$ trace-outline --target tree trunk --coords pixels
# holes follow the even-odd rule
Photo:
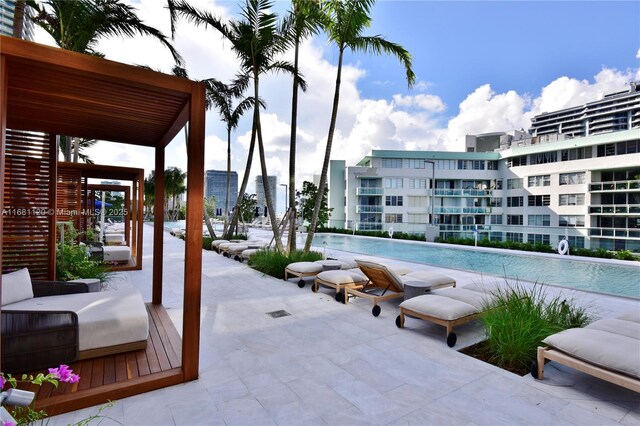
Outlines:
[[[78,163],[79,156],[79,152],[80,138],[74,137],[73,139],[72,137],[73,145],[73,161],[74,163]]]
[[[250,145],[244,174],[241,186],[239,189],[238,197],[235,206],[234,206],[228,229],[225,232],[223,236],[224,239],[230,240],[237,225],[240,214],[240,207],[244,193],[245,193],[249,178],[255,145],[257,129],[253,125]]]
[[[71,144],[72,144],[71,140],[72,138],[68,136],[64,136],[65,144],[63,155],[65,163],[66,162],[71,162]]]
[[[312,243],[325,190],[327,179],[328,168],[331,154],[332,143],[336,124],[340,93],[341,75],[344,49],[341,45],[339,56],[335,89],[331,118],[327,142],[321,175],[316,196],[312,217],[307,234],[304,249],[305,254],[309,252]]]
[[[216,239],[217,239],[217,237],[214,230],[210,220],[206,205],[205,204],[203,212],[205,223],[206,226],[208,231],[211,238]]]
[[[299,45],[300,43],[299,34],[296,34],[294,53],[294,70],[292,96],[291,130],[290,149],[289,174],[289,208],[295,210],[295,182],[296,160],[297,117],[298,99],[298,88],[299,84],[298,75],[299,53]],[[295,213],[289,216],[289,230],[287,244],[287,252],[294,252],[296,249],[295,221]]]
[[[230,195],[230,184],[231,162],[231,129],[229,126],[227,129],[227,168],[226,183],[226,187],[225,208],[223,217],[224,219],[224,231],[226,231],[228,224],[228,211]]]

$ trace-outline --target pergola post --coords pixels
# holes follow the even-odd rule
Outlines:
[[[4,185],[5,163],[5,143],[6,135],[7,113],[7,103],[8,75],[5,55],[0,55],[0,209],[4,210]],[[0,271],[2,268],[3,226],[3,215],[0,215]],[[0,273],[0,298],[2,293],[2,278]]]
[[[188,159],[187,180],[185,258],[184,279],[183,332],[182,364],[185,381],[198,379],[199,355],[200,317],[202,265],[202,242],[203,232],[202,223],[204,203],[204,172],[205,104],[205,85],[200,82],[192,91],[189,109],[189,127],[188,138],[186,142]]]
[[[164,147],[155,147],[155,189],[154,208],[153,271],[152,300],[152,304],[162,304],[163,261],[164,208],[164,196],[165,190],[164,181],[165,151]]]

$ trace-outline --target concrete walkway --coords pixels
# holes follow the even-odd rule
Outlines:
[[[335,302],[329,291],[311,292],[309,285],[300,290],[295,283],[271,278],[213,252],[204,252],[203,261],[200,380],[120,400],[103,414],[110,417],[99,424],[152,425],[202,425],[217,424],[240,425],[306,425],[511,424],[640,424],[640,395],[553,363],[547,366],[543,383],[529,376],[521,377],[462,354],[446,346],[444,328],[408,318],[405,329],[397,329],[394,321],[398,313],[397,301],[383,304],[381,316],[373,318],[369,301],[357,300],[346,306]],[[164,247],[164,303],[177,328],[181,331],[184,243],[166,233]],[[143,271],[119,273],[110,284],[115,289],[137,288],[148,302],[151,297],[151,227],[145,227]],[[576,292],[575,296],[599,317],[609,317],[626,310],[640,309],[640,301]],[[479,323],[471,323],[456,329],[459,337],[456,349],[481,340],[483,332]],[[455,277],[460,285],[497,279],[465,272],[409,264],[412,268],[437,269]],[[96,407],[52,418],[48,426],[76,422],[97,412]],[[265,313],[284,309],[290,316],[273,318]]]

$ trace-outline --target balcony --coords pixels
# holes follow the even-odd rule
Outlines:
[[[590,228],[589,231],[589,237],[606,237],[629,238],[640,238],[640,230],[636,229],[610,228]]]
[[[589,205],[589,214],[625,214],[623,215],[632,214],[640,214],[640,204],[630,205]]]
[[[434,214],[486,214],[491,213],[491,207],[435,207],[434,210]]]
[[[488,197],[492,196],[492,190],[487,190],[465,189],[435,189],[435,196],[445,196],[454,197],[458,196],[463,197],[470,197],[468,196],[477,197]]]
[[[590,192],[629,191],[640,191],[640,180],[628,180],[624,181],[617,181],[605,182],[591,183],[589,186],[589,190]]]
[[[383,227],[382,223],[371,223],[361,222],[356,225],[356,230],[361,231],[379,231],[383,230]]]
[[[384,192],[384,189],[380,187],[360,187],[356,188],[356,195],[361,196],[359,195],[376,196],[382,196]]]
[[[439,225],[440,231],[452,231],[473,232],[474,230],[481,231],[491,231],[491,225]]]
[[[379,205],[356,205],[356,213],[382,213],[383,211],[383,206]]]

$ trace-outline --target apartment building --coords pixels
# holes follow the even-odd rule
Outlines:
[[[259,215],[267,216],[267,211],[266,192],[265,192],[262,178],[262,174],[255,177],[256,199],[258,211],[257,211]],[[276,202],[277,198],[277,176],[267,176],[267,182],[271,196],[271,200],[274,208],[277,212],[277,206]]]
[[[576,137],[572,134],[558,134],[532,135],[523,131],[469,135],[466,139],[466,152],[402,151],[374,150],[354,166],[346,166],[345,161],[331,161],[329,185],[329,204],[333,209],[330,226],[361,230],[401,231],[429,236],[429,228],[436,225],[439,237],[475,237],[501,241],[538,242],[555,246],[565,237],[573,247],[598,248],[640,251],[640,128],[634,125],[629,129]]]
[[[27,40],[33,40],[34,26],[33,22],[27,16],[31,9],[24,4],[13,0],[0,0],[0,34],[20,38]]]
[[[205,195],[207,198],[215,196],[217,213],[223,214],[226,200],[227,188],[227,174],[226,170],[207,170],[205,173]],[[231,171],[229,178],[229,210],[231,210],[236,203],[238,192],[238,176],[236,171]]]

